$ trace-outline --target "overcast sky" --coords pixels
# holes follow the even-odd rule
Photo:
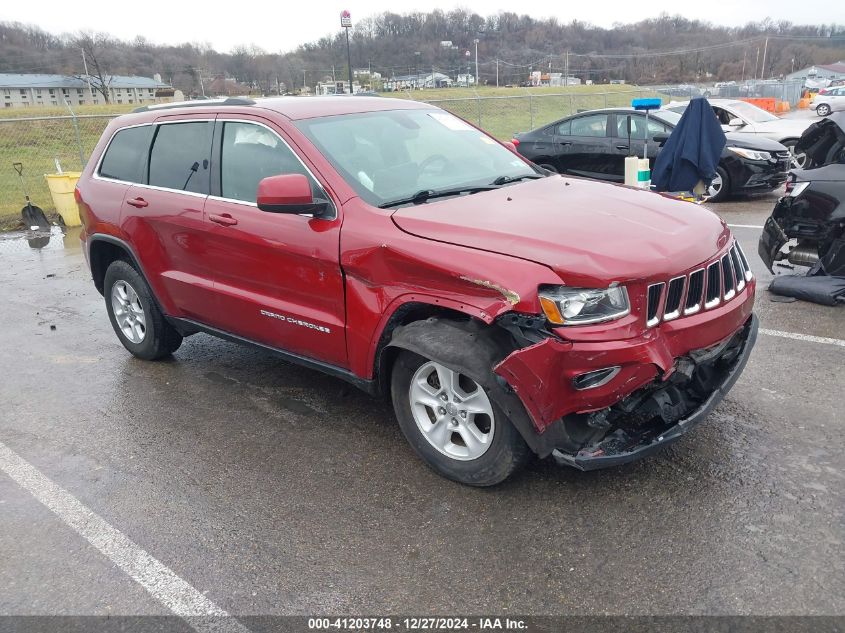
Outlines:
[[[0,20],[35,24],[48,31],[58,33],[83,29],[108,32],[122,39],[132,39],[139,34],[156,43],[208,42],[217,50],[225,52],[240,44],[255,44],[270,52],[284,52],[339,29],[339,13],[343,8],[351,11],[353,20],[388,10],[396,12],[423,11],[438,8],[446,10],[459,6],[487,15],[509,10],[541,17],[555,16],[564,23],[576,19],[608,28],[615,22],[629,23],[666,12],[728,25],[738,25],[770,17],[774,20],[788,20],[794,23],[845,23],[845,2],[839,0],[809,4],[795,0],[746,0],[728,3],[723,0],[700,2],[656,0],[601,0],[597,2],[517,3],[500,0],[474,0],[421,2],[409,0],[339,0],[335,3],[290,0],[272,3],[244,0],[234,3],[167,0],[146,0],[135,4],[117,3],[112,0],[86,0],[72,4],[57,0],[42,0],[35,2],[5,2],[0,14]]]

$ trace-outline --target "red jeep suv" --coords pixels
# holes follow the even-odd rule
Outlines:
[[[706,209],[649,192],[546,173],[482,131],[441,109],[414,101],[348,96],[319,98],[235,99],[145,107],[111,122],[77,186],[86,258],[119,340],[135,357],[152,360],[173,354],[186,336],[201,332],[263,348],[290,361],[337,376],[369,392],[391,398],[400,427],[415,451],[437,472],[461,483],[483,486],[503,481],[533,454],[584,470],[629,462],[674,441],[706,416],[737,380],[754,344],[758,324],[752,312],[755,282],[745,255],[722,220]]]

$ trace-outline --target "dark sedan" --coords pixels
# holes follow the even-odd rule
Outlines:
[[[513,140],[519,153],[540,166],[555,172],[620,183],[624,182],[624,159],[632,153],[642,157],[646,133],[646,119],[644,114],[629,108],[586,111],[560,120],[529,132],[518,134]],[[727,133],[727,145],[721,156],[717,174],[708,192],[711,201],[717,202],[731,195],[764,193],[782,186],[786,180],[790,164],[790,151],[778,142],[748,135]],[[672,111],[660,110],[650,114],[648,121],[648,156],[652,165],[660,147],[680,119],[680,115]],[[626,120],[631,116],[631,135],[629,144]]]

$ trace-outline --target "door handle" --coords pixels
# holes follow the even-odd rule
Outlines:
[[[630,146],[626,145],[616,145],[616,149],[623,150],[628,150]]]
[[[209,220],[223,226],[233,226],[238,224],[238,220],[230,215],[225,213],[220,215],[214,214],[209,214]]]
[[[567,145],[571,145],[573,143],[569,141],[558,141],[558,144],[565,146]]]
[[[137,208],[142,208],[146,207],[150,204],[141,197],[134,198],[136,199],[127,200],[127,204]]]

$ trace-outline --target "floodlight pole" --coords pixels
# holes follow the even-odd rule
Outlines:
[[[349,38],[349,30],[352,26],[351,21],[351,13],[347,10],[341,11],[341,26],[345,29],[347,53],[349,87],[349,95],[353,94],[353,72],[351,62],[351,56]]]

